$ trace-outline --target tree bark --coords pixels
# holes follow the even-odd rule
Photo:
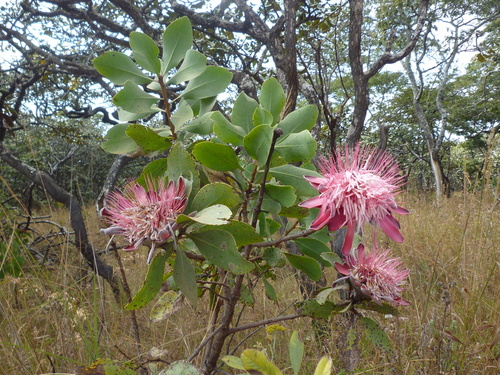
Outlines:
[[[426,20],[429,0],[421,0],[418,19],[414,31],[405,47],[396,53],[392,53],[392,40],[389,40],[385,51],[365,73],[363,66],[361,48],[364,4],[364,0],[349,0],[350,8],[349,35],[349,60],[354,86],[354,92],[355,94],[353,116],[347,135],[347,144],[351,149],[360,141],[369,104],[369,94],[368,83],[371,77],[378,73],[386,64],[391,64],[401,60],[410,54],[415,47]]]

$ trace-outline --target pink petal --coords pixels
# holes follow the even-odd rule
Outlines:
[[[390,214],[389,213],[386,217],[386,219],[390,220],[393,225],[399,229],[401,229],[399,222]]]
[[[304,180],[305,179],[312,184],[315,188],[325,182],[325,178],[323,177],[308,176],[304,176]]]
[[[124,228],[116,226],[112,226],[104,229],[99,230],[103,233],[107,235],[120,235],[124,233]]]
[[[411,213],[408,210],[400,206],[396,206],[396,208],[391,208],[392,212],[399,214],[405,215]]]
[[[344,213],[342,212],[338,212],[332,217],[331,217],[328,223],[328,227],[329,231],[335,231],[341,228],[346,225],[346,217]]]
[[[378,221],[377,224],[393,241],[398,242],[403,242],[404,239],[398,228],[393,224],[392,220],[388,217],[389,215],[384,218]]]
[[[347,229],[345,237],[344,244],[342,248],[342,252],[344,256],[348,255],[351,251],[352,250],[353,242],[355,231],[355,227],[354,223],[349,223],[347,227]]]
[[[314,208],[322,206],[324,202],[324,199],[319,196],[317,196],[300,203],[299,206],[300,207],[310,208]]]
[[[337,262],[335,262],[335,267],[340,274],[345,275],[349,275],[350,271],[349,270],[346,266],[341,264]]]
[[[322,228],[327,224],[330,219],[330,211],[323,206],[322,206],[319,213],[317,217],[311,224],[310,228],[314,230],[318,230]]]

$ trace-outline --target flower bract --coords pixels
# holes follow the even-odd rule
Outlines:
[[[353,289],[354,297],[359,300],[366,299],[371,299],[378,303],[385,301],[393,303],[397,305],[409,305],[408,301],[404,300],[401,296],[405,279],[407,278],[409,271],[403,268],[399,258],[389,258],[389,250],[384,250],[376,249],[369,253],[365,253],[365,247],[361,244],[349,254],[344,257],[344,264],[335,263],[336,269],[343,277],[333,283],[335,284],[343,280],[348,280]]]
[[[303,202],[299,206],[309,208],[320,208],[319,214],[310,227],[317,230],[327,225],[330,231],[335,231],[347,225],[347,231],[342,254],[348,254],[352,248],[355,231],[368,222],[379,227],[393,240],[401,243],[403,239],[398,221],[393,217],[392,213],[407,214],[407,210],[399,206],[395,201],[395,196],[404,183],[404,177],[400,172],[399,167],[393,157],[384,151],[362,148],[358,145],[354,150],[345,149],[345,152],[337,152],[335,159],[320,159],[319,168],[323,176],[319,177],[309,176],[303,176],[320,194]]]

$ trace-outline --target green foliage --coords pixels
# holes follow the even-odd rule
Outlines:
[[[203,55],[191,49],[193,41],[189,19],[182,18],[170,24],[163,36],[163,56],[158,58],[158,48],[149,37],[137,32],[131,33],[130,44],[137,65],[132,69],[128,56],[107,54],[94,61],[104,75],[124,88],[112,99],[128,120],[138,120],[161,110],[168,121],[169,130],[138,124],[120,124],[111,129],[103,146],[108,152],[129,154],[136,153],[152,156],[164,153],[165,157],[151,161],[137,180],[145,187],[147,179],[159,178],[174,182],[183,176],[188,201],[184,212],[176,214],[176,224],[169,240],[157,246],[167,249],[155,257],[149,268],[143,287],[125,308],[131,310],[140,309],[156,297],[164,280],[168,278],[193,307],[208,292],[212,306],[222,295],[226,302],[232,299],[248,306],[255,305],[254,287],[261,281],[265,294],[272,302],[279,299],[271,281],[274,277],[274,268],[289,264],[315,282],[323,276],[323,267],[329,267],[339,260],[325,243],[331,239],[327,235],[301,239],[301,232],[310,222],[312,216],[297,205],[304,199],[316,195],[317,191],[303,176],[320,176],[310,162],[316,153],[317,145],[310,132],[317,120],[319,110],[313,105],[303,106],[280,119],[286,100],[284,90],[276,79],[270,78],[263,83],[258,101],[242,93],[236,97],[230,118],[212,108],[217,95],[225,90],[233,75],[224,68],[206,65],[207,60]],[[228,365],[250,373],[276,375],[283,373],[260,351],[247,349],[238,357],[228,356],[223,359]],[[329,288],[319,294],[317,300],[303,301],[296,305],[298,315],[324,319],[352,308],[351,304],[336,305],[327,299],[336,288]],[[177,310],[178,293],[176,289],[161,296],[150,314],[153,321],[164,319]],[[290,342],[291,363],[294,374],[299,374],[305,346],[294,333]],[[297,236],[294,241],[303,255],[289,254],[285,248],[272,245],[285,232]],[[172,102],[166,94],[169,86],[185,82],[185,87]],[[185,363],[177,363],[164,374],[175,374],[181,371],[199,371]],[[332,362],[326,359],[317,364],[316,375],[330,374]],[[378,331],[370,325],[371,336],[380,347],[382,341]],[[232,311],[223,313],[233,317],[235,303],[221,304]],[[293,227],[278,215],[297,219]],[[167,259],[173,269],[164,276]],[[148,82],[137,80],[144,75],[149,78]],[[119,71],[110,73],[111,66]],[[169,113],[175,103],[176,111]]]
[[[144,284],[140,290],[135,296],[130,303],[125,306],[125,309],[130,310],[136,310],[144,306],[152,300],[156,296],[160,289],[163,281],[163,277],[166,261],[172,252],[172,248],[167,251],[161,251],[152,261],[147,274]]]
[[[28,232],[13,228],[8,217],[8,221],[3,219],[0,223],[0,281],[5,279],[8,274],[14,277],[19,277],[22,272],[22,267],[26,260],[26,247],[32,236],[30,232]]]

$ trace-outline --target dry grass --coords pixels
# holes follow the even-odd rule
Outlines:
[[[406,296],[412,303],[410,307],[402,308],[400,317],[375,317],[387,331],[394,345],[392,357],[374,348],[361,337],[362,360],[356,374],[498,374],[500,347],[500,301],[498,297],[500,281],[500,209],[489,210],[492,206],[488,200],[471,194],[457,194],[437,208],[429,197],[406,196],[402,198],[412,214],[400,219],[406,239],[402,244],[390,244],[412,272]],[[136,313],[140,322],[141,346],[137,348],[132,329],[130,313],[123,310],[113,298],[108,287],[86,270],[79,255],[71,244],[63,243],[50,250],[60,262],[41,268],[33,259],[27,262],[24,275],[19,278],[8,277],[0,283],[0,328],[1,374],[72,373],[78,365],[88,364],[97,358],[129,359],[146,358],[153,347],[161,350],[158,359],[168,362],[189,356],[205,335],[210,313],[203,302],[196,310],[186,305],[166,321],[151,323],[148,317],[150,305]],[[290,374],[288,355],[288,341],[292,330],[298,330],[307,347],[302,374],[311,374],[318,359],[326,352],[334,358],[336,373],[340,373],[341,363],[335,343],[339,329],[338,320],[332,321],[333,333],[318,347],[308,319],[281,323],[286,329],[269,336],[264,328],[248,337],[251,331],[239,333],[232,342],[233,346],[246,339],[241,348],[264,348],[286,374]],[[279,304],[271,303],[260,289],[255,292],[255,307],[245,307],[241,322],[270,318],[280,313],[291,313],[290,305],[299,298],[297,283],[289,269],[282,269],[274,284],[280,298]],[[143,253],[121,254],[133,292],[140,288],[146,269]],[[97,247],[103,248],[107,239],[98,234],[98,222],[90,209],[87,221]],[[67,212],[53,209],[51,220],[68,226]],[[37,228],[41,233],[54,228],[41,223]],[[115,265],[115,259],[108,254],[105,261]],[[328,270],[329,278],[336,277]]]

